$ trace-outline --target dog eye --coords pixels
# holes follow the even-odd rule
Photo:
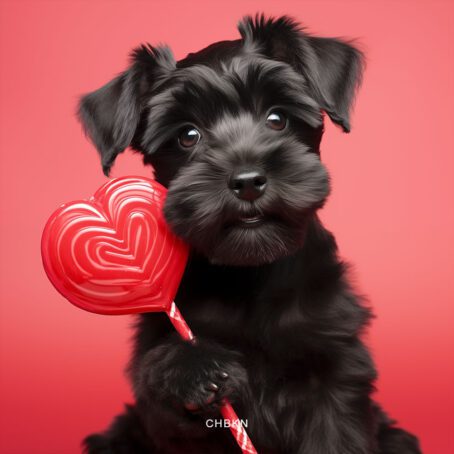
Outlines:
[[[185,148],[189,148],[193,147],[200,141],[201,137],[201,135],[199,131],[195,128],[191,126],[184,129],[180,132],[178,139],[180,145]]]
[[[266,121],[266,125],[270,128],[274,130],[282,130],[286,127],[287,123],[287,119],[283,113],[276,111],[271,111],[267,117]]]

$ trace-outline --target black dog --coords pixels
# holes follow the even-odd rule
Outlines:
[[[106,175],[118,154],[129,146],[143,154],[145,163],[154,165],[157,180],[169,189],[164,213],[171,228],[191,246],[193,251],[176,302],[200,341],[195,345],[180,341],[164,314],[142,315],[138,323],[135,350],[129,369],[136,399],[105,433],[90,436],[83,442],[88,453],[240,453],[227,428],[208,428],[206,422],[220,417],[217,406],[225,396],[231,400],[260,454],[401,454],[420,453],[416,438],[395,426],[371,399],[377,372],[360,337],[370,318],[370,311],[360,303],[347,282],[345,265],[337,257],[335,238],[321,225],[316,214],[330,192],[329,176],[318,155],[325,113],[346,132],[350,131],[349,110],[361,76],[362,54],[348,42],[306,35],[289,17],[275,19],[246,18],[239,24],[240,40],[218,42],[176,63],[168,49],[143,46],[134,51],[130,68],[105,86],[81,99],[80,119],[100,153]]]

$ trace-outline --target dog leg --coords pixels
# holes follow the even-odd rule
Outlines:
[[[202,413],[216,410],[220,402],[226,397],[233,400],[246,393],[248,388],[247,372],[241,364],[241,355],[212,342],[205,342],[199,338],[195,344],[173,338],[167,342],[151,349],[142,359],[138,373],[135,378],[134,389],[139,400],[157,402],[173,409],[177,412]]]
[[[408,432],[395,426],[395,422],[392,420],[377,406],[378,417],[379,421],[378,432],[378,436],[379,454],[422,454],[417,438]]]
[[[301,420],[302,428],[301,443],[296,453],[304,454],[377,454],[376,432],[377,424],[375,408],[370,398],[376,373],[369,354],[363,343],[359,341],[342,343],[342,348],[338,348],[339,354],[335,357],[327,355],[324,362],[320,362],[319,367],[320,372],[314,375],[312,389],[301,404],[303,411]],[[321,353],[318,360],[322,361]]]
[[[126,406],[126,411],[122,414],[116,417],[107,431],[103,433],[92,434],[86,437],[83,442],[83,452],[86,454],[147,454],[158,453],[151,444],[143,429],[140,419],[134,407],[130,406]]]
[[[219,405],[224,398],[228,398],[232,403],[243,403],[249,394],[249,388],[246,369],[241,365],[241,355],[213,342],[207,342],[200,339],[194,344],[172,336],[166,341],[152,348],[140,358],[132,375],[134,391],[137,399],[136,406],[146,432],[160,453],[217,454],[237,452],[238,448],[228,429],[210,426],[208,419],[220,419]],[[242,408],[236,405],[237,411]]]
[[[380,429],[379,438],[379,454],[422,454],[417,438],[408,432],[399,428],[388,426]]]
[[[377,453],[374,440],[371,419],[366,410],[355,411],[349,406],[352,402],[342,401],[342,390],[334,390],[333,401],[328,394],[324,394],[317,405],[307,410],[306,414],[301,446],[295,453],[299,454],[366,454]]]

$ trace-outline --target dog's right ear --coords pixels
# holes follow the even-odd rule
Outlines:
[[[99,89],[82,97],[79,103],[78,116],[86,133],[94,144],[101,156],[102,167],[105,174],[108,175],[117,155],[126,149],[131,143],[135,134],[146,99],[150,96],[155,82],[174,69],[177,64],[169,48],[165,47],[159,47],[155,48],[149,45],[143,45],[133,50],[131,57],[131,65],[127,70]]]

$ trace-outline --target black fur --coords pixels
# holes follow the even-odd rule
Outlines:
[[[240,24],[241,40],[218,42],[176,63],[168,49],[144,46],[134,51],[130,68],[107,85],[81,99],[80,118],[101,155],[104,170],[107,174],[117,155],[130,145],[143,154],[145,163],[154,165],[157,179],[169,189],[164,213],[172,229],[192,246],[193,251],[176,299],[177,304],[198,338],[196,345],[179,340],[165,315],[145,314],[138,320],[135,348],[129,369],[136,399],[105,433],[89,436],[83,444],[88,453],[229,453],[240,452],[227,429],[209,429],[204,422],[218,416],[219,401],[228,396],[241,418],[248,420],[248,431],[260,454],[420,454],[417,439],[395,426],[371,399],[377,372],[360,336],[372,315],[348,285],[345,266],[338,258],[335,240],[319,221],[317,213],[330,191],[328,172],[320,161],[319,147],[323,129],[323,112],[346,131],[350,131],[350,109],[361,75],[363,56],[352,44],[339,40],[309,36],[288,18],[245,18]],[[252,201],[239,199],[229,186],[229,178],[240,169],[257,169],[268,178],[263,196]],[[203,137],[195,147],[185,150],[176,139],[186,125],[197,127]],[[277,132],[265,120],[272,109],[286,115],[288,126]],[[256,216],[261,219],[256,227],[247,227],[242,219]]]

